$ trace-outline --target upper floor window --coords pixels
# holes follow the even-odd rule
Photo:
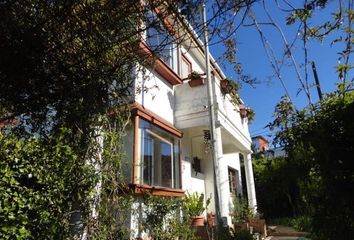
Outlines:
[[[162,20],[157,17],[152,11],[149,11],[147,18],[147,32],[146,41],[151,50],[157,53],[164,62],[172,69],[176,72],[178,67],[177,56],[177,46],[174,39],[168,32],[165,25]]]
[[[182,54],[181,63],[181,71],[180,76],[183,78],[187,78],[188,76],[192,71],[192,65],[188,59],[184,56]]]
[[[140,175],[142,184],[172,188],[180,188],[180,172],[179,139],[156,126],[140,118],[139,125],[141,136],[141,145],[140,149],[141,155],[140,161],[141,169]]]

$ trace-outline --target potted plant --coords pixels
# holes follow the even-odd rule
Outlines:
[[[192,71],[188,76],[188,78],[191,80],[187,83],[189,83],[190,87],[194,87],[202,85],[206,84],[205,83],[205,75],[203,74],[201,74],[195,71]]]
[[[232,80],[232,79],[227,78],[220,80],[220,87],[223,94],[237,94],[238,91],[240,87],[240,85]]]
[[[234,196],[233,199],[232,219],[232,221],[234,224],[235,229],[242,230],[248,230],[249,228],[249,220],[252,216],[252,210],[248,207],[247,200],[245,199],[241,196]]]
[[[190,218],[192,226],[204,226],[204,216],[202,215],[210,203],[210,198],[206,199],[206,203],[204,206],[204,194],[198,194],[197,192],[193,192],[195,193],[189,194],[189,193],[185,196],[183,204],[183,209],[186,215]]]
[[[238,95],[238,92],[240,88],[240,84],[235,82],[231,79],[226,78],[222,80],[221,79],[220,84],[221,91],[224,95],[226,94],[230,94],[231,98],[231,102],[235,105],[239,105],[241,103],[240,99]]]
[[[244,105],[240,105],[239,110],[240,108],[240,114],[242,118],[248,118],[248,121],[249,123],[253,121],[255,114],[254,110],[249,107],[247,107]]]

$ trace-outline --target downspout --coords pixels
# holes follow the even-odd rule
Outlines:
[[[208,103],[210,122],[210,128],[212,147],[213,174],[214,180],[214,195],[215,211],[217,226],[222,223],[221,218],[219,198],[219,177],[218,170],[219,172],[218,163],[218,150],[216,142],[216,132],[215,115],[214,94],[212,84],[212,80],[210,74],[210,61],[208,41],[208,32],[206,22],[206,7],[205,0],[203,0],[202,8],[203,14],[203,21],[204,43],[205,67],[206,71],[207,89]]]

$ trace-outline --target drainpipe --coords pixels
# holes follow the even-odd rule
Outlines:
[[[208,41],[208,32],[206,22],[206,7],[205,0],[203,0],[202,8],[203,14],[203,23],[204,41],[205,67],[206,71],[207,89],[207,95],[208,99],[210,128],[212,147],[212,152],[214,183],[214,196],[216,221],[217,225],[222,224],[221,218],[219,198],[219,172],[218,155],[219,157],[218,148],[216,130],[215,116],[214,93],[212,83],[210,68],[210,61]]]

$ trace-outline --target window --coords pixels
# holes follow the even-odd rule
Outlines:
[[[201,164],[201,159],[197,158],[199,157],[194,157],[193,160],[192,167],[195,172],[197,172],[201,173],[201,166],[200,162]]]
[[[151,50],[159,54],[160,58],[172,69],[177,72],[177,47],[173,38],[167,31],[162,21],[158,18],[156,16],[152,11],[149,11],[147,18],[147,43]]]
[[[140,160],[141,168],[140,177],[142,185],[143,184],[154,186],[160,186],[170,188],[180,188],[180,178],[179,143],[178,139],[160,128],[144,120],[140,119],[139,121],[139,125],[141,136],[141,156]]]
[[[192,71],[192,66],[190,62],[183,56],[182,55],[181,62],[181,72],[180,74],[182,78],[187,78],[188,76]]]
[[[229,182],[229,188],[231,193],[233,193],[237,194],[238,179],[239,179],[238,171],[234,169],[230,168],[228,168]]]

